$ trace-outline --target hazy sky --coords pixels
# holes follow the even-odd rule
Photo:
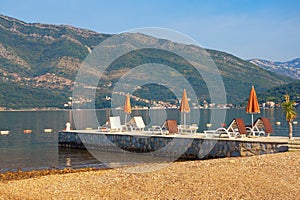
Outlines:
[[[150,27],[154,27],[169,28],[185,34],[196,40],[202,47],[225,51],[244,59],[257,58],[266,59],[276,61],[285,61],[300,57],[300,1],[294,0],[216,0],[209,1],[193,0],[184,0],[180,1],[172,0],[109,0],[105,1],[99,0],[53,0],[49,1],[35,0],[1,0],[0,7],[0,13],[12,17],[28,22],[37,22],[51,24],[65,24],[77,27],[90,29],[102,33],[118,33],[135,28]]]

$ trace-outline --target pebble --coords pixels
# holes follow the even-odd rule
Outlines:
[[[248,157],[202,160],[170,163],[156,170],[141,173],[133,172],[132,169],[140,170],[152,168],[158,164],[144,164],[134,168],[130,167],[102,170],[72,171],[72,169],[68,169],[61,171],[40,173],[36,176],[34,176],[37,172],[33,172],[30,177],[26,177],[22,176],[20,180],[16,174],[15,179],[6,180],[0,177],[0,199],[295,199],[299,198],[300,152],[288,152],[274,154]]]

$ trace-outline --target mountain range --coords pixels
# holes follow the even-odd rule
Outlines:
[[[113,35],[109,34],[103,34],[88,30],[73,27],[66,25],[54,25],[35,23],[27,23],[20,20],[0,15],[0,105],[3,109],[12,108],[16,109],[25,108],[42,108],[49,107],[62,108],[72,94],[75,78],[81,63],[97,45]],[[295,81],[294,77],[288,77],[261,66],[253,60],[249,61],[241,59],[233,55],[223,52],[209,49],[205,49],[218,68],[223,79],[227,95],[227,103],[239,104],[244,101],[248,97],[251,86],[254,85],[258,93],[262,93],[267,91],[272,88],[281,86]],[[111,92],[118,79],[124,74],[124,70],[141,62],[146,63],[154,60],[163,64],[175,66],[175,68],[186,76],[188,80],[194,83],[198,86],[197,96],[200,104],[204,101],[210,102],[208,90],[205,87],[205,83],[201,76],[197,76],[188,70],[188,65],[185,63],[181,63],[173,59],[165,52],[151,51],[130,55],[131,61],[126,58],[120,58],[113,65],[103,81],[97,86],[96,103],[96,108],[110,107],[106,97],[111,96]],[[141,98],[145,98],[151,100],[161,100],[166,101],[173,96],[164,92],[154,95],[150,92],[152,86],[145,86],[134,92]],[[190,45],[179,44],[169,41],[138,34],[132,34],[132,37],[138,40],[142,38],[145,43],[150,42],[160,46],[166,45],[175,46],[182,45],[182,48],[191,49]],[[191,47],[197,50],[190,53],[197,57],[198,47]],[[133,102],[134,105],[140,102]]]
[[[275,62],[266,60],[256,59],[252,59],[248,61],[251,63],[257,65],[264,69],[278,73],[284,75],[297,79],[300,79],[300,58],[297,58],[290,61],[282,62]]]

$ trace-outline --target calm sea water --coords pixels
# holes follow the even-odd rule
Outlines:
[[[71,121],[72,126],[75,130],[74,116],[71,110],[62,110],[60,111],[4,111],[0,112],[0,130],[10,130],[10,135],[0,135],[0,172],[19,169],[24,170],[54,168],[64,168],[66,165],[66,158],[71,158],[73,167],[77,168],[84,167],[106,167],[85,150],[59,148],[57,135],[58,131],[64,129],[66,122]],[[180,122],[183,117],[177,110],[135,110],[130,116],[142,115],[147,126],[156,125],[160,125],[166,119],[176,119]],[[273,135],[287,136],[288,130],[284,115],[280,109],[264,109],[261,113],[254,116],[254,120],[258,117],[269,117],[273,125],[277,120],[283,123],[279,126],[272,125],[275,132]],[[216,112],[214,116],[224,115],[224,111],[214,110],[191,110],[193,111],[185,116],[188,123],[192,123],[192,119],[199,117],[200,121],[199,128],[199,132],[207,129],[206,124],[211,123],[210,119],[213,112]],[[97,124],[92,123],[91,114],[95,111],[87,110],[80,110],[75,113],[80,128],[97,128]],[[246,124],[251,124],[251,115],[245,113],[244,109],[230,109],[226,111],[226,117],[225,122],[228,124],[235,117],[243,118]],[[122,110],[96,110],[97,123],[104,124],[110,115],[120,115],[123,122],[125,117]],[[294,125],[294,136],[300,137],[300,125]],[[25,134],[22,132],[26,129],[32,130],[32,134]],[[52,133],[45,133],[44,129],[52,129]],[[299,109],[296,111],[299,113]]]

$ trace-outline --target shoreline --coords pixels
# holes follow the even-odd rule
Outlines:
[[[13,111],[17,112],[18,111],[54,111],[65,111],[82,110],[108,110],[106,109],[113,110],[124,110],[121,108],[106,108],[88,109],[81,109],[63,108],[30,108],[26,109],[0,109],[0,112]],[[151,108],[133,108],[131,109],[135,111],[142,110],[178,110],[178,108],[153,108],[149,107]],[[208,110],[222,110],[233,109],[231,108],[192,108],[190,109]],[[232,108],[235,109],[245,109],[243,108]]]
[[[44,176],[53,175],[69,174],[73,173],[88,172],[102,170],[107,170],[111,168],[92,168],[86,167],[88,168],[81,168],[75,169],[71,168],[57,169],[46,169],[36,170],[24,171],[20,170],[16,171],[9,171],[2,173],[0,173],[0,182],[14,181],[19,180],[35,178]]]
[[[215,159],[175,162],[162,165],[158,163],[129,166],[104,170],[82,169],[73,171],[61,170],[56,174],[44,174],[41,176],[34,176],[27,178],[18,177],[18,178],[5,181],[0,181],[0,199],[69,199],[210,199],[299,199],[300,193],[300,151],[296,152],[288,152],[247,157],[235,157]]]

